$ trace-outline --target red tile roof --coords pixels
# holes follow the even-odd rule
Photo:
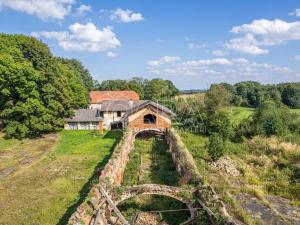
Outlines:
[[[93,104],[99,103],[105,100],[132,100],[136,101],[139,100],[139,95],[134,91],[91,91],[90,94],[90,103]]]

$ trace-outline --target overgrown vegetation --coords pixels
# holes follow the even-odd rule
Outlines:
[[[39,139],[27,139],[19,140],[13,139],[7,140],[0,137],[0,147],[1,173],[5,166],[10,167],[16,163],[17,171],[11,175],[1,179],[0,186],[1,193],[0,198],[0,224],[13,225],[17,223],[26,224],[42,224],[46,225],[61,224],[66,224],[70,216],[74,211],[78,205],[84,201],[91,187],[97,180],[97,171],[105,165],[113,151],[115,145],[120,139],[122,135],[121,132],[110,132],[102,137],[93,132],[87,131],[64,131],[59,133],[59,139],[58,141],[51,136]],[[32,161],[28,164],[21,165],[19,151],[30,157]],[[36,152],[45,152],[44,155],[37,156]]]
[[[168,147],[165,141],[160,139],[151,138],[149,139],[136,139],[134,149],[129,156],[129,161],[126,167],[123,181],[122,185],[131,186],[141,184],[151,183],[162,184],[173,186],[177,185],[179,177],[171,157],[171,154],[167,151]]]
[[[192,154],[200,173],[203,177],[204,183],[211,184],[220,195],[222,199],[227,205],[229,212],[236,217],[247,224],[254,224],[259,223],[253,219],[251,215],[241,208],[240,204],[235,197],[241,193],[249,193],[255,196],[261,204],[272,208],[271,204],[268,200],[267,196],[272,195],[280,196],[288,199],[295,205],[300,205],[300,194],[299,190],[300,181],[299,176],[300,166],[299,162],[300,156],[300,146],[294,144],[282,142],[279,138],[273,137],[269,138],[258,136],[251,140],[245,140],[241,143],[228,143],[226,153],[234,162],[241,175],[237,177],[231,176],[222,171],[217,170],[210,165],[211,159],[209,152],[209,142],[208,137],[180,130],[180,134],[188,148]],[[277,213],[272,209],[275,214]]]

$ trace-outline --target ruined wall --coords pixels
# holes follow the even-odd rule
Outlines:
[[[117,199],[113,190],[113,188],[121,184],[126,166],[129,160],[129,152],[133,149],[135,138],[135,132],[129,130],[125,132],[123,137],[119,144],[117,145],[111,158],[101,172],[99,179],[99,184],[95,185],[92,189],[86,201],[80,205],[70,219],[69,224],[75,225],[79,224],[88,225],[94,224],[95,217],[99,219],[97,225],[104,225],[116,222],[117,218],[106,213],[113,211],[111,207],[105,200],[105,199],[99,190],[99,185],[100,183],[104,187],[110,197],[115,200]],[[225,206],[211,186],[202,184],[202,178],[198,171],[192,156],[173,127],[166,130],[165,136],[166,140],[169,145],[173,160],[177,170],[182,175],[181,182],[182,184],[192,182],[198,184],[196,191],[200,200],[199,203],[205,210],[210,220],[210,224],[214,225],[218,224],[217,220],[226,218],[226,224],[233,224],[226,210]]]
[[[175,163],[176,169],[179,173],[181,175],[180,184],[184,184],[188,183],[192,181],[197,183],[201,182],[202,178],[197,168],[192,156],[182,141],[180,137],[174,128],[170,128],[168,129],[167,129],[165,137],[170,149],[173,161]]]
[[[99,182],[101,183],[105,183],[109,182],[111,185],[115,186],[119,186],[121,183],[123,179],[124,172],[129,159],[129,155],[130,151],[134,148],[135,134],[131,131],[126,131],[122,139],[118,145],[116,147],[112,156],[101,172],[101,174],[99,178]]]

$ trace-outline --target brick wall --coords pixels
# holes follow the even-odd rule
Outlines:
[[[165,129],[171,127],[171,121],[168,115],[160,111],[155,110],[155,109],[150,106],[147,106],[147,107],[140,110],[132,115],[128,118],[128,127],[134,130],[141,129]],[[154,124],[145,124],[144,121],[144,116],[148,114],[151,114],[156,116],[156,123]]]

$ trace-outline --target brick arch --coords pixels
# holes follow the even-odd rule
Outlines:
[[[138,134],[144,133],[142,132],[147,132],[161,135],[165,133],[165,129],[163,128],[157,128],[153,127],[155,128],[145,128],[137,129],[139,128],[134,129],[134,134],[135,138]]]
[[[172,186],[161,185],[155,184],[145,184],[143,185],[142,185],[127,187],[123,190],[122,194],[118,196],[115,200],[115,204],[117,205],[124,201],[137,196],[142,195],[153,195],[164,196],[172,198],[185,204],[189,210],[190,212],[190,219],[194,219],[196,215],[196,210],[193,206],[193,199],[187,197],[183,194],[182,193],[187,191],[187,190],[180,188]]]

